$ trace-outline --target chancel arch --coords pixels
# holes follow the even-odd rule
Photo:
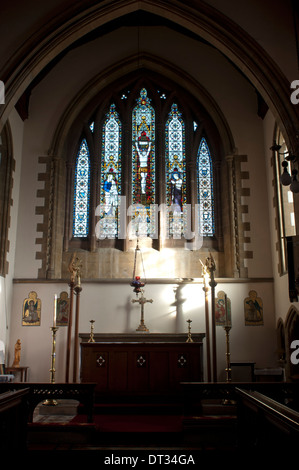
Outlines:
[[[10,211],[12,203],[13,174],[15,169],[15,161],[13,155],[12,140],[10,128],[8,122],[0,135],[0,228],[0,275],[5,277],[8,272],[8,262],[7,257],[9,250],[9,244],[8,233],[10,225]]]
[[[73,6],[73,16],[71,22],[64,20],[70,16],[70,10],[57,16],[55,24],[44,25],[43,29],[33,34],[11,58],[8,68],[4,72],[3,76],[8,86],[5,105],[0,112],[0,130],[5,123],[12,108],[23,95],[29,96],[31,87],[35,85],[32,80],[38,81],[39,77],[45,67],[51,67],[51,62],[59,59],[60,55],[82,41],[88,40],[90,33],[93,38],[94,32],[106,27],[108,32],[112,28],[122,25],[134,15],[138,18],[142,15],[149,16],[153,15],[160,21],[164,21],[168,27],[179,28],[186,34],[190,34],[199,39],[205,41],[215,47],[239,68],[253,85],[272,111],[276,118],[281,128],[286,134],[289,148],[293,151],[296,147],[297,128],[295,123],[298,117],[297,110],[290,101],[290,91],[289,82],[273,61],[252,37],[251,37],[235,23],[220,12],[206,3],[195,4],[194,8],[183,2],[167,2],[154,4],[148,0],[127,2],[123,0],[118,2],[117,6],[108,2],[102,2],[89,8]]]

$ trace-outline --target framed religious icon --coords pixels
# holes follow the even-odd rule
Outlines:
[[[219,291],[215,300],[215,316],[216,326],[231,326],[231,302],[229,298],[228,299],[224,291]]]
[[[41,318],[41,300],[37,297],[37,293],[33,291],[31,291],[28,296],[28,298],[24,299],[23,303],[22,314],[22,325],[25,326],[40,326]]]
[[[66,326],[68,325],[69,315],[69,300],[68,293],[64,291],[60,293],[60,297],[57,300],[57,315],[56,322],[57,326]]]
[[[256,291],[252,290],[249,293],[249,297],[245,298],[244,301],[245,324],[246,325],[263,325],[263,304],[262,300],[258,295]]]

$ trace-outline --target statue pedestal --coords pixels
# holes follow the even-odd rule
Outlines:
[[[26,367],[19,366],[15,366],[17,367],[11,366],[13,367],[6,367],[5,369],[8,374],[12,374],[15,376],[18,372],[20,375],[20,382],[27,382],[27,377],[28,373],[27,372],[29,368],[30,367],[24,366]]]

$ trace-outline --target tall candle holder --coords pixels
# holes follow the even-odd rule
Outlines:
[[[226,325],[225,324],[224,329],[226,333],[226,370],[225,368],[226,374],[226,382],[231,382],[231,375],[230,356],[230,351],[229,334],[232,326]]]
[[[211,380],[211,359],[210,342],[210,338],[209,305],[208,294],[209,290],[208,285],[210,278],[209,272],[207,267],[200,259],[200,262],[202,266],[202,270],[203,284],[204,284],[203,288],[205,299],[205,313],[206,335],[206,345],[207,367],[207,379],[209,383]]]
[[[95,321],[94,320],[90,320],[91,328],[89,341],[88,339],[89,344],[90,343],[93,342],[91,343],[95,342],[94,337],[94,325]]]
[[[186,341],[187,342],[193,342],[193,340],[191,336],[191,324],[192,320],[188,319],[190,320],[187,320],[188,326],[188,337]]]
[[[209,274],[210,280],[209,284],[211,288],[211,311],[212,319],[211,317],[212,346],[212,363],[213,381],[217,383],[217,357],[216,334],[216,328],[215,305],[215,289],[217,285],[215,278],[216,265],[213,257],[210,252],[210,256],[205,261],[206,270]]]
[[[78,381],[78,375],[79,353],[79,326],[80,304],[80,294],[82,290],[80,279],[80,277],[78,274],[77,279],[78,284],[76,285],[74,289],[76,297],[76,314],[75,321],[74,342],[74,350],[73,371],[73,381],[74,383]]]
[[[55,370],[56,350],[56,334],[58,330],[58,327],[54,326],[52,328],[51,326],[52,334],[52,347],[51,360],[50,379],[50,383],[55,383],[55,376],[56,368]],[[57,401],[53,399],[48,399],[43,402],[43,405],[52,406],[53,406],[57,405]]]
[[[226,333],[226,370],[225,368],[226,376],[226,383],[230,383],[231,381],[231,375],[230,354],[230,346],[229,335],[231,328],[232,327],[228,324],[224,325],[224,329]],[[226,398],[221,402],[225,405],[235,405],[236,401],[229,398]],[[229,391],[227,391],[227,394],[229,394]]]

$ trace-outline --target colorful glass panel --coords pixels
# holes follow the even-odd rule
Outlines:
[[[144,88],[140,90],[140,95],[137,100],[137,104],[134,108],[132,114],[132,204],[137,205],[141,210],[136,209],[132,217],[133,221],[138,219],[138,228],[136,225],[136,230],[141,234],[149,236],[153,234],[155,230],[155,218],[151,211],[151,205],[155,204],[155,113],[154,108],[150,105],[151,100],[147,97],[147,90]]]
[[[102,140],[101,176],[100,203],[102,208],[100,225],[101,227],[101,238],[116,238],[118,234],[118,214],[119,200],[121,189],[121,123],[114,104],[112,104],[106,116],[106,119],[103,127]]]
[[[90,166],[89,151],[86,139],[83,139],[81,143],[77,157],[75,175],[74,202],[73,232],[73,237],[87,237],[89,228],[89,206],[90,184]]]
[[[184,207],[186,204],[186,176],[185,153],[185,125],[180,113],[176,104],[173,104],[166,123],[166,138],[165,142],[166,146],[166,202],[169,212],[169,235],[173,237],[180,237],[183,232],[185,223],[183,215]]]
[[[198,151],[197,162],[197,180],[198,194],[199,216],[199,233],[203,236],[213,236],[215,231],[214,222],[214,212],[213,189],[213,178],[211,157],[209,148],[205,138],[202,138]]]

